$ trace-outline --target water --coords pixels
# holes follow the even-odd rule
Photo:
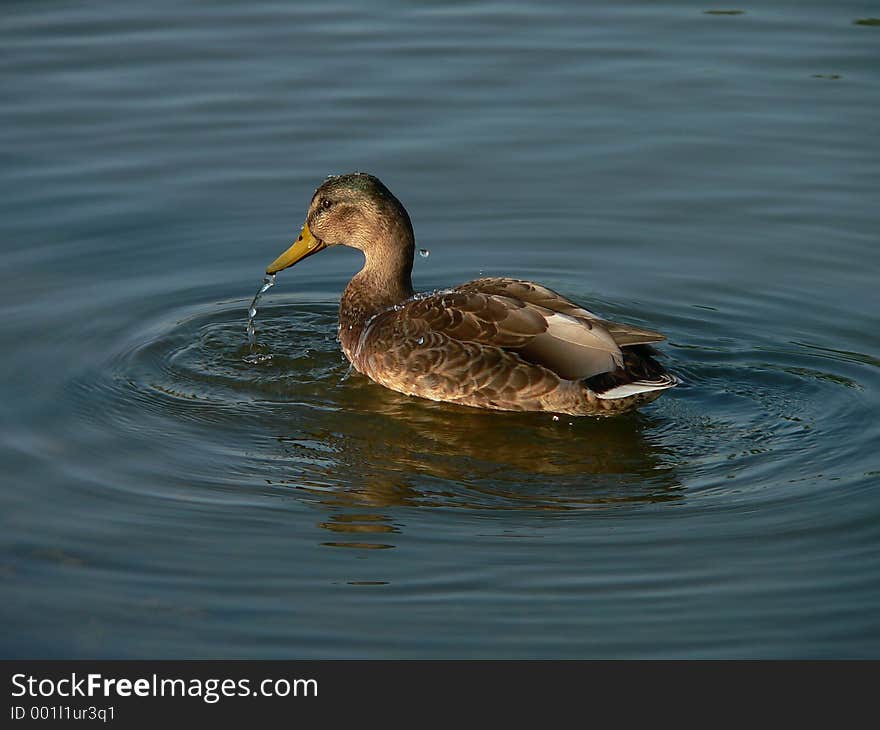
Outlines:
[[[254,322],[258,312],[257,305],[262,297],[275,283],[275,274],[267,274],[264,278],[261,286],[255,295],[247,311],[248,316],[247,319],[246,332],[249,349],[249,353],[242,359],[246,362],[253,364],[260,364],[269,361],[272,357],[271,353],[264,353],[258,352],[257,346],[255,326]]]
[[[2,322],[0,552],[4,656],[117,657],[877,657],[880,652],[880,344],[877,322],[879,28],[855,22],[877,14],[864,2],[778,2],[715,8],[709,3],[409,4],[178,3],[161,2],[6,3],[2,28]],[[356,252],[334,248],[285,271],[260,307],[253,353],[242,328],[256,282],[298,229],[313,191],[326,175],[359,169],[375,173],[401,198],[431,256],[416,258],[413,280],[419,290],[444,289],[480,275],[533,278],[608,316],[667,333],[665,366],[684,382],[641,412],[603,421],[475,411],[405,398],[350,374],[336,342],[338,296],[360,263]],[[742,9],[740,16],[706,14],[711,9]]]

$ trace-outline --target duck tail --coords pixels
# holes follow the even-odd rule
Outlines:
[[[624,359],[623,366],[613,371],[593,376],[584,381],[598,398],[607,400],[626,398],[643,393],[663,390],[673,387],[679,383],[679,379],[664,370],[654,357],[658,352],[648,345],[635,345],[622,348]]]

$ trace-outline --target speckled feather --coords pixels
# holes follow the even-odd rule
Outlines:
[[[589,335],[601,333],[607,337],[597,338],[599,359],[608,358],[607,340],[654,342],[664,339],[661,334],[616,323],[608,330],[601,319],[545,287],[526,281],[499,278],[474,280],[449,291],[407,300],[375,316],[346,348],[346,337],[342,338],[344,350],[356,369],[380,384],[406,394],[465,405],[503,410],[537,410],[579,415],[612,415],[653,400],[662,393],[661,389],[618,399],[601,399],[583,381],[608,370],[572,378],[564,376],[534,343],[547,335],[547,318],[559,312],[575,318]]]

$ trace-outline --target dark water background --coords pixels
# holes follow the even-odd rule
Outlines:
[[[0,648],[6,657],[880,657],[880,344],[877,285],[880,268],[880,27],[853,23],[880,13],[871,2],[765,2],[742,6],[742,15],[707,14],[709,2],[597,3],[5,2],[0,25],[0,61],[2,436],[0,448]],[[335,340],[337,297],[359,264],[356,252],[332,250],[280,275],[257,318],[258,339],[275,359],[257,367],[245,363],[245,310],[267,264],[296,236],[312,191],[325,175],[358,169],[378,174],[408,207],[427,259],[417,258],[413,280],[422,290],[451,285],[485,273],[536,279],[607,315],[667,332],[668,366],[686,382],[641,413],[609,421],[488,413],[407,399],[348,373]]]

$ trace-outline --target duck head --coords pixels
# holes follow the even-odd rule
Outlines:
[[[356,172],[327,178],[315,192],[308,209],[306,220],[296,241],[266,268],[266,274],[275,274],[330,246],[347,245],[363,251],[368,258],[375,253],[408,256],[411,263],[414,238],[410,219],[404,207],[379,179],[366,173]]]

